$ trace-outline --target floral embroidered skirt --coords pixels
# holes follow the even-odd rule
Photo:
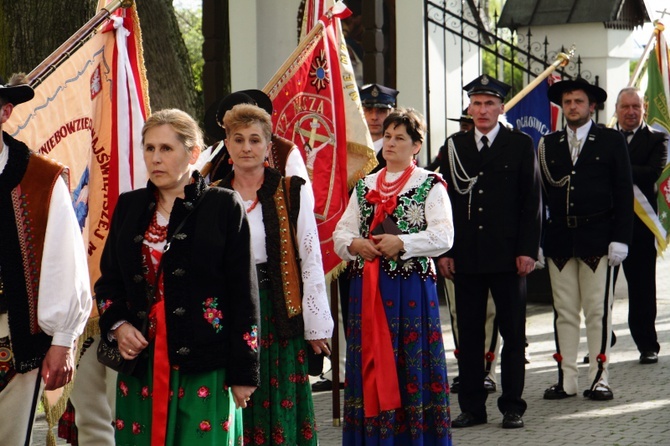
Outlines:
[[[225,384],[225,369],[195,374],[184,374],[174,369],[170,372],[170,390],[167,421],[166,446],[215,445],[242,446],[242,409],[236,409],[234,399],[229,388]],[[115,436],[117,446],[132,446],[151,445],[153,361],[150,359],[147,372],[141,379],[131,376],[119,374],[117,378]],[[153,350],[153,342],[149,348]],[[152,350],[149,358],[153,358]]]
[[[307,353],[308,344],[302,337],[295,337],[287,340],[279,339],[273,316],[274,310],[269,291],[264,288],[261,282],[260,299],[261,328],[260,349],[260,369],[261,385],[253,394],[247,408],[243,412],[245,445],[317,445],[317,438],[313,403],[308,374]]]
[[[364,417],[361,345],[361,303],[362,277],[354,277],[351,282],[347,343],[343,438],[343,446],[377,445],[446,446],[451,445],[451,426],[449,402],[449,389],[435,281],[430,278],[423,280],[415,273],[406,278],[398,277],[391,279],[384,270],[380,270],[380,289],[389,326],[396,362],[402,407],[396,410],[382,411],[375,417]]]

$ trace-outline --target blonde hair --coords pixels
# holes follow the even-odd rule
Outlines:
[[[246,128],[254,124],[258,124],[261,128],[268,142],[272,139],[272,123],[270,115],[263,109],[255,105],[249,104],[238,104],[225,113],[223,120],[223,126],[226,131],[227,135],[231,134],[236,128]]]
[[[203,149],[204,144],[203,141],[203,134],[201,129],[192,117],[187,113],[178,109],[163,109],[152,114],[146,121],[142,130],[142,144],[144,144],[144,138],[147,131],[153,128],[163,125],[169,125],[173,129],[188,152],[190,152],[196,147]]]

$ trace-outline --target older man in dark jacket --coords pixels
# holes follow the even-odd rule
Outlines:
[[[640,364],[657,364],[660,347],[655,327],[656,310],[656,264],[657,252],[654,235],[637,214],[634,219],[632,241],[627,258],[622,262],[628,285],[629,310],[628,321],[631,334],[640,353]],[[619,129],[626,139],[631,164],[635,195],[638,201],[645,204],[645,208],[657,211],[657,205],[655,185],[660,176],[667,161],[668,134],[654,130],[643,121],[644,111],[644,101],[640,89],[633,87],[628,87],[621,90],[617,98],[616,111]]]
[[[522,397],[525,375],[525,321],[526,275],[532,272],[538,254],[541,224],[541,195],[539,174],[532,139],[519,131],[510,130],[498,123],[498,117],[504,112],[503,99],[511,87],[484,74],[466,86],[470,101],[469,111],[476,125],[472,131],[455,133],[447,141],[447,155],[439,169],[447,182],[453,211],[455,232],[454,246],[438,263],[441,273],[454,281],[460,345],[458,361],[460,377],[459,402],[462,412],[451,424],[457,429],[487,422],[485,403],[488,394],[482,383],[485,375],[484,336],[487,297],[490,291],[494,300],[499,328],[503,341],[501,361],[502,393],[498,400],[498,408],[504,415],[502,428],[517,428],[525,426],[522,418],[527,405]]]

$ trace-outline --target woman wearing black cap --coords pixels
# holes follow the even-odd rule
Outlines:
[[[211,151],[204,152],[203,166],[200,171],[210,184],[216,184],[231,172],[232,166],[228,150],[224,143],[226,134],[223,124],[224,115],[236,105],[241,104],[248,104],[255,105],[263,109],[272,117],[273,105],[269,97],[261,90],[250,89],[231,93],[218,103],[210,107],[206,112],[204,126],[207,133],[210,137],[218,141],[212,146]],[[307,186],[311,190],[308,173],[302,156],[298,148],[290,141],[272,133],[271,140],[272,144],[268,158],[269,164],[286,176],[299,176],[307,181]]]
[[[249,438],[257,444],[317,445],[314,411],[308,376],[307,349],[311,349],[317,354],[331,354],[326,339],[332,335],[333,323],[328,304],[316,223],[313,212],[313,199],[303,179],[295,176],[284,178],[279,171],[269,167],[265,161],[272,147],[270,139],[272,125],[270,115],[259,107],[248,104],[238,104],[226,113],[223,120],[226,131],[226,145],[234,167],[233,171],[221,181],[220,186],[238,191],[243,200],[251,229],[253,249],[258,275],[261,305],[261,386],[254,394],[244,412],[245,439]]]

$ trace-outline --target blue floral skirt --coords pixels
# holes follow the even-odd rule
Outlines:
[[[347,339],[346,374],[344,411],[343,446],[393,445],[414,446],[451,445],[451,425],[449,403],[449,388],[435,280],[430,278],[423,280],[415,273],[406,278],[398,276],[392,280],[384,270],[380,268],[380,289],[393,344],[402,405],[400,409],[380,412],[377,417],[364,417],[361,347],[361,303],[362,277],[354,277],[351,282]]]

